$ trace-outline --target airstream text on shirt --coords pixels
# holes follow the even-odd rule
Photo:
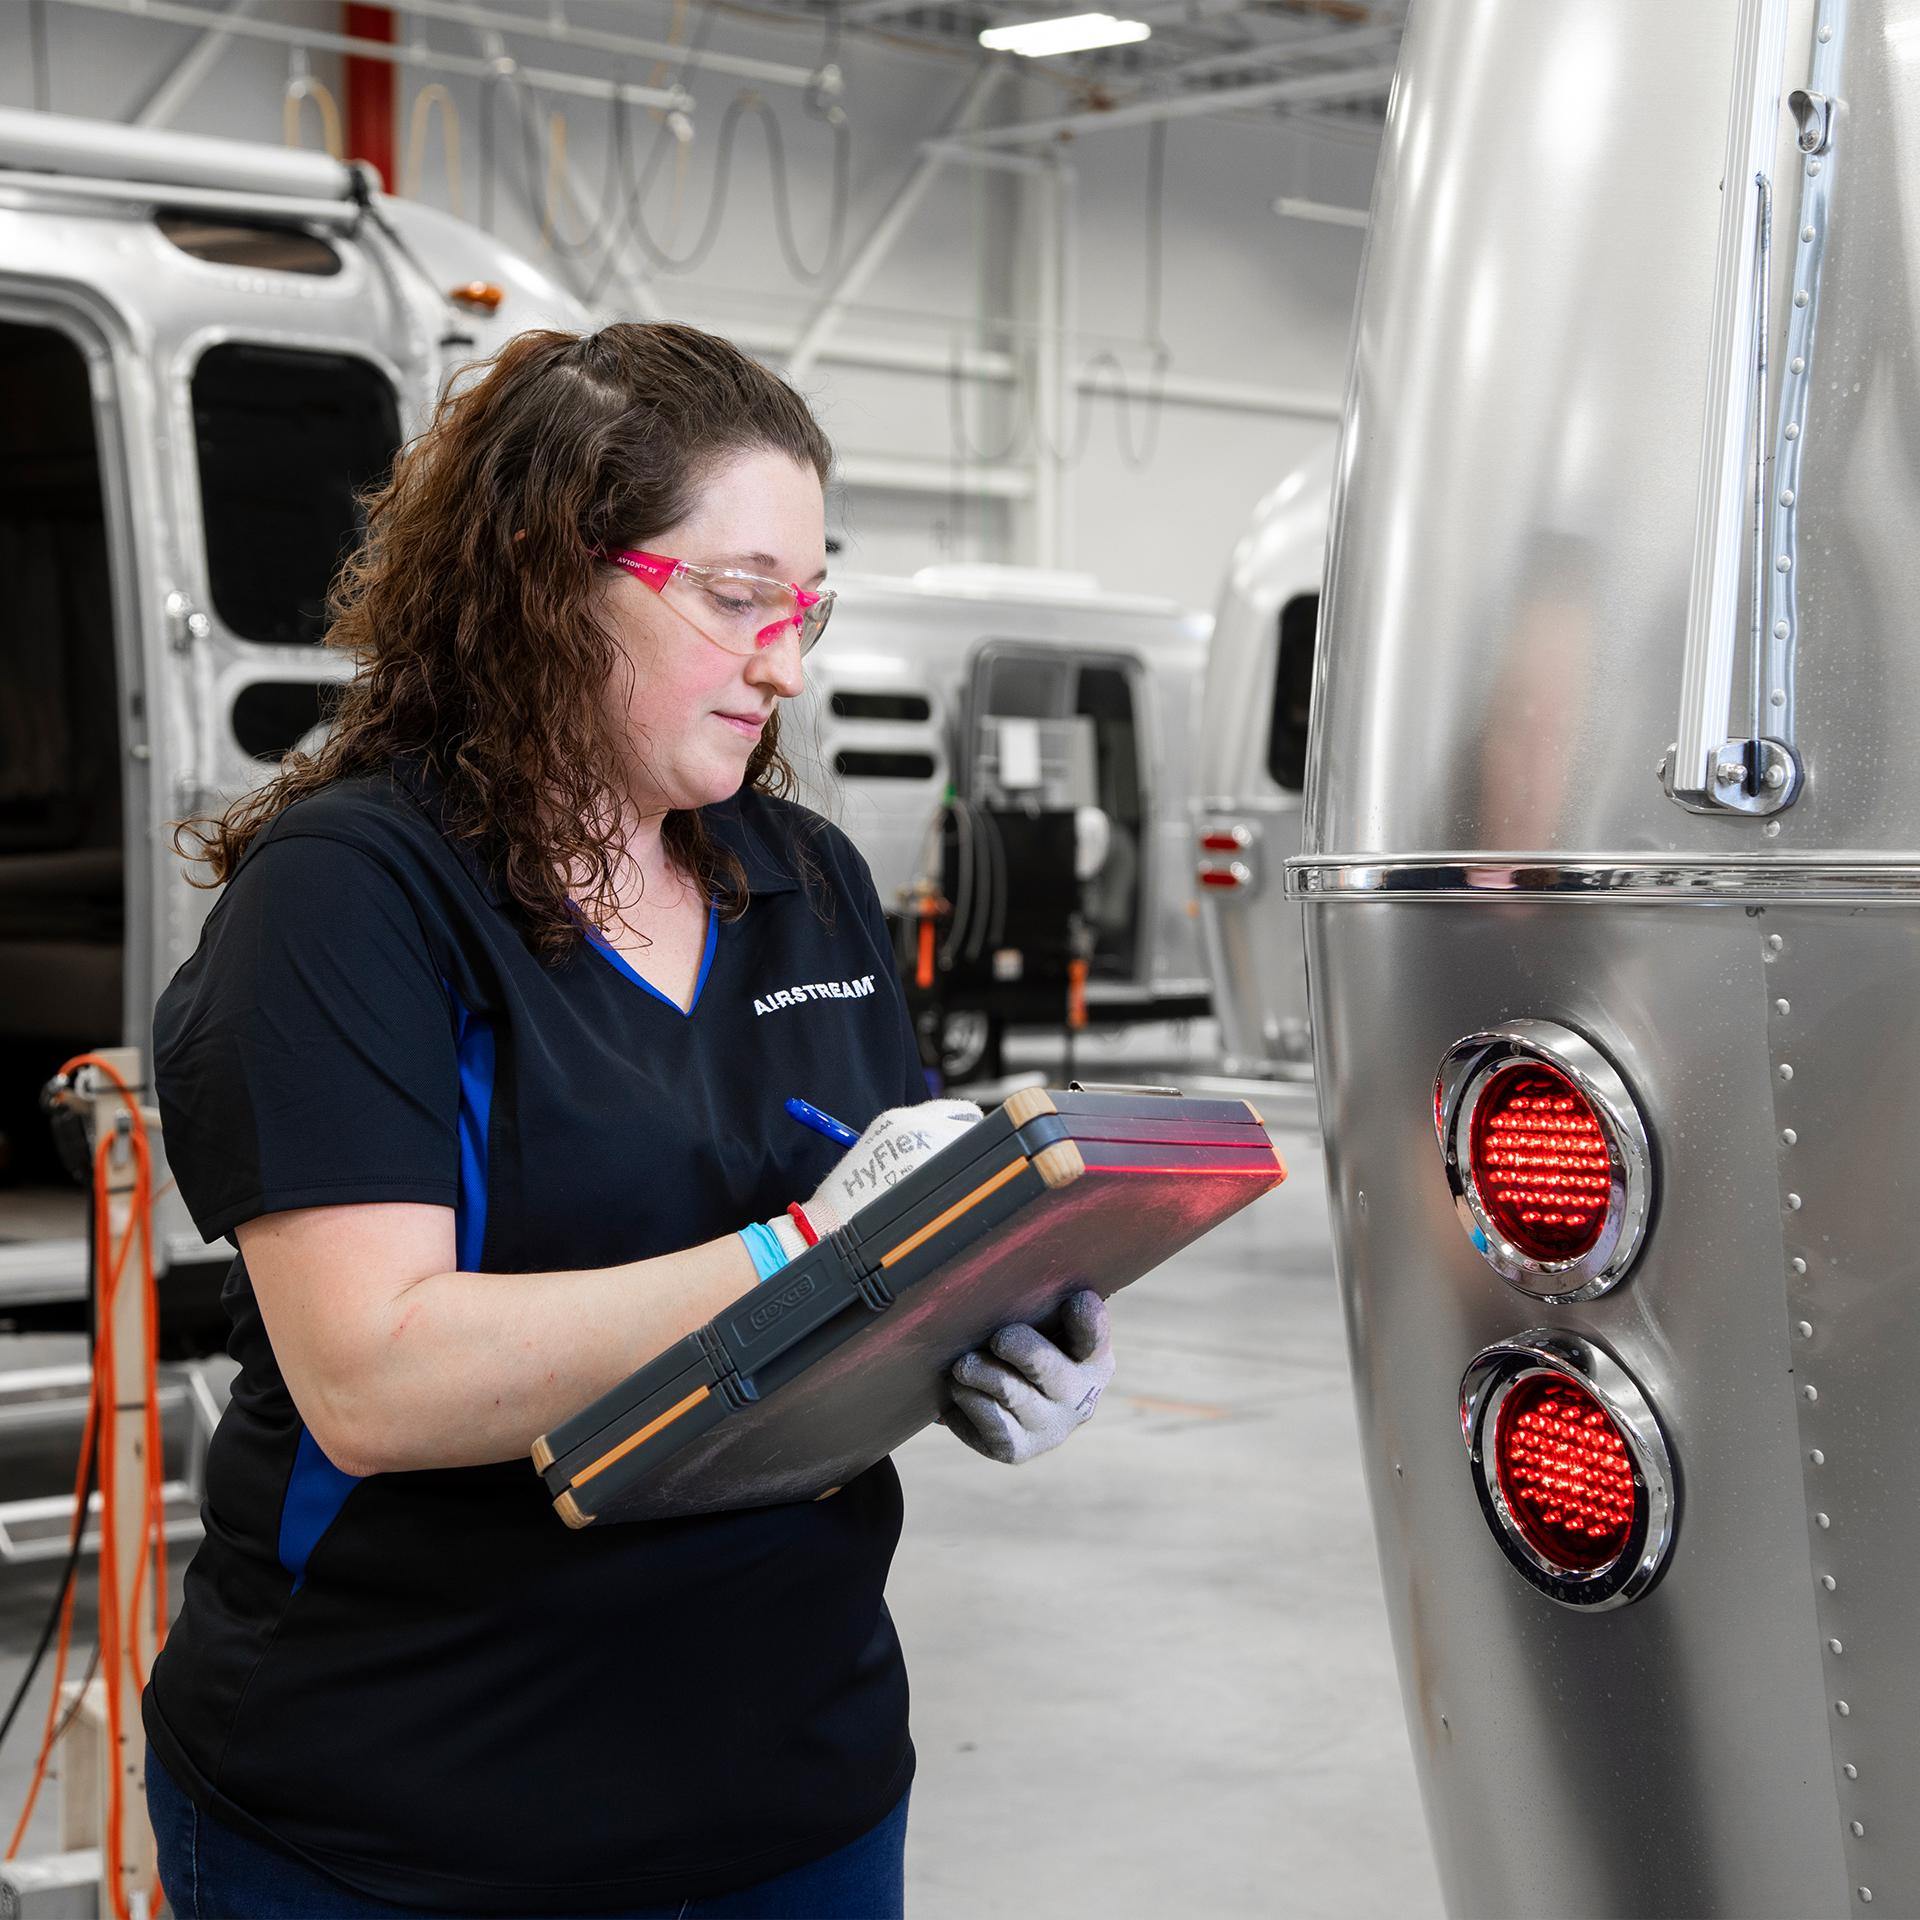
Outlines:
[[[816,983],[778,990],[764,999],[756,998],[753,1003],[756,1016],[800,1005],[812,1000],[825,999],[852,999],[870,996],[875,990],[875,975],[866,975],[856,980]]]

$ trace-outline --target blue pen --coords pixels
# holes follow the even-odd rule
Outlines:
[[[785,1110],[794,1119],[844,1146],[856,1145],[860,1137],[854,1130],[807,1102],[797,1098],[789,1098],[784,1102]]]

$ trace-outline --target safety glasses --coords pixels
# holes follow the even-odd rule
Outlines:
[[[695,565],[677,559],[636,550],[603,553],[602,557],[652,588],[669,606],[708,640],[730,652],[749,656],[797,633],[800,654],[807,654],[824,630],[836,599],[832,591],[814,591],[739,571]]]

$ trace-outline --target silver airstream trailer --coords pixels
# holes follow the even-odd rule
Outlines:
[[[448,373],[529,325],[585,325],[585,310],[523,259],[449,216],[373,193],[358,172],[325,156],[31,113],[0,112],[0,548],[12,589],[0,642],[0,1119],[8,1163],[0,1191],[0,1317],[18,1328],[48,1323],[87,1290],[80,1198],[55,1162],[36,1090],[66,1055],[92,1044],[146,1045],[154,996],[194,944],[211,898],[187,885],[163,824],[243,790],[319,721],[321,686],[350,669],[320,648],[324,592],[354,523],[353,497],[426,414]],[[217,1318],[217,1289],[228,1251],[206,1247],[171,1192],[157,1206],[156,1229],[168,1323]]]
[[[1311,695],[1332,470],[1331,446],[1290,473],[1258,505],[1233,553],[1222,587],[1207,665],[1196,760],[1204,775],[1195,820],[1195,867],[1225,1074],[1306,1078],[1311,1072],[1311,1035],[1299,905],[1284,890],[1284,861],[1299,851]]]
[[[1305,905],[1320,1102],[1367,1471],[1409,1725],[1448,1905],[1457,1916],[1920,1913],[1920,1678],[1912,1611],[1920,1548],[1915,1139],[1920,1139],[1920,807],[1909,779],[1919,706],[1920,6],[1915,0],[1733,0],[1542,7],[1525,0],[1428,0],[1411,14],[1382,151],[1334,498],[1304,842],[1289,882]]]
[[[835,617],[809,661],[817,803],[861,846],[896,922],[902,965],[928,1060],[955,1082],[998,1073],[1000,1042],[1008,1026],[1059,1026],[1069,1010],[1060,967],[1043,964],[1049,944],[1062,965],[1069,920],[1081,940],[1086,1022],[1107,1027],[1204,1015],[1211,1005],[1190,850],[1194,728],[1207,657],[1209,619],[1166,600],[1101,592],[1090,576],[974,565],[929,568],[910,579],[837,575]],[[925,925],[927,968],[916,965],[920,904],[952,907]]]
[[[355,523],[354,497],[422,422],[449,375],[530,326],[590,326],[587,311],[529,262],[462,221],[374,191],[361,171],[311,153],[0,110],[0,547],[14,591],[0,634],[0,1327],[72,1325],[87,1291],[81,1199],[57,1163],[36,1092],[64,1058],[90,1044],[147,1046],[154,997],[194,946],[212,897],[188,884],[164,824],[242,793],[322,722],[322,688],[353,669],[322,647],[324,593]],[[1190,736],[1208,623],[1167,603],[1100,595],[1089,580],[951,568],[911,581],[851,580],[814,664],[817,796],[862,845],[890,902],[920,874],[929,826],[952,785],[957,802],[1103,816],[1078,883],[1090,917],[1089,1016],[1105,1023],[1207,1010],[1187,847]],[[224,1340],[217,1293],[231,1250],[203,1244],[174,1193],[156,1209],[163,1319],[174,1334]],[[990,1066],[1007,981],[932,1001],[929,1051],[961,1076]],[[1001,733],[1034,747],[1026,773],[1002,763]]]

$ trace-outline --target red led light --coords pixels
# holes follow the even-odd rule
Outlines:
[[[1578,1259],[1596,1243],[1606,1221],[1612,1183],[1608,1141],[1594,1108],[1565,1074],[1536,1060],[1503,1067],[1488,1083],[1474,1111],[1469,1145],[1471,1173],[1481,1207],[1503,1236],[1528,1257],[1545,1263]]]
[[[1226,832],[1209,832],[1202,835],[1200,843],[1203,849],[1212,852],[1236,853],[1241,850],[1242,842],[1236,835]]]
[[[1232,868],[1209,867],[1200,869],[1198,877],[1202,887],[1230,890],[1238,888],[1242,883],[1241,875]]]
[[[1552,1567],[1569,1574],[1594,1573],[1616,1560],[1628,1544],[1637,1500],[1631,1458],[1621,1433],[1598,1399],[1575,1382],[1559,1375],[1537,1374],[1524,1379],[1507,1394],[1499,1410],[1493,1448],[1498,1483],[1514,1523],[1537,1554]]]

